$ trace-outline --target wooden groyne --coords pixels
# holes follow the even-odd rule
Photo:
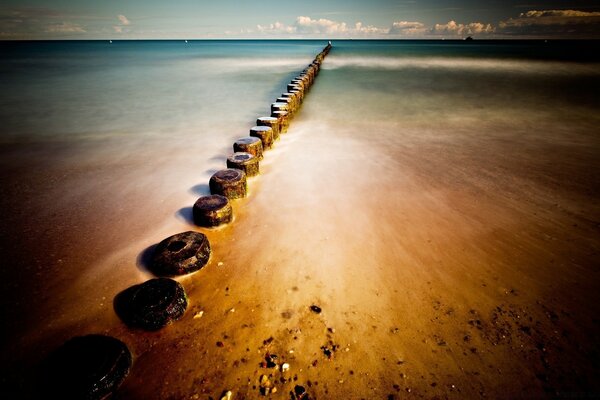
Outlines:
[[[320,71],[321,64],[332,48],[330,41],[310,64],[305,68],[286,85],[285,91],[270,104],[269,115],[257,117],[256,126],[249,128],[249,136],[238,139],[233,144],[233,153],[228,156],[226,168],[216,172],[209,180],[210,195],[200,197],[195,203],[193,209],[194,224],[208,228],[232,223],[234,210],[233,201],[247,196],[248,177],[260,175],[260,162],[277,141],[288,129]],[[205,234],[193,231],[186,231],[169,236],[157,245],[153,254],[150,269],[158,277],[130,287],[117,295],[114,302],[117,315],[130,327],[152,331],[158,330],[182,317],[188,305],[187,295],[183,286],[169,277],[190,274],[203,268],[210,260],[211,246]],[[127,376],[132,365],[132,356],[125,343],[109,336],[92,334],[73,338],[54,351],[44,364],[44,372],[40,392],[62,398],[102,399],[114,393]]]

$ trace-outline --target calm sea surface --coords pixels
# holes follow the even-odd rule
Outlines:
[[[230,129],[238,129],[234,122],[248,122],[281,92],[289,78],[304,67],[323,46],[323,41],[139,41],[68,41],[64,42],[0,42],[0,141],[64,139],[110,135],[187,134],[225,119],[231,122]],[[417,118],[428,110],[467,112],[471,115],[475,108],[490,105],[501,107],[529,107],[552,96],[551,103],[567,107],[565,113],[598,106],[599,73],[598,42],[549,42],[349,41],[334,41],[334,49],[325,66],[329,72],[323,82],[332,96],[369,98],[370,103],[390,117],[405,116]],[[350,101],[344,111],[356,116],[355,107],[361,104]]]

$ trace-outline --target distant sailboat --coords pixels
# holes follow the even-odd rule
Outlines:
[[[109,40],[109,43],[112,44],[112,40]]]
[[[188,43],[188,40],[185,40],[185,43]]]

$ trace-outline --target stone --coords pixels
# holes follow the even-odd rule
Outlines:
[[[247,181],[245,172],[241,170],[229,168],[217,172],[209,179],[209,186],[212,194],[218,194],[226,197],[229,199],[236,199],[245,197],[247,193]]]
[[[259,159],[252,154],[245,152],[237,152],[227,157],[227,167],[244,171],[247,177],[255,176],[259,174]]]
[[[182,285],[176,281],[168,278],[155,278],[138,285],[133,286],[120,293],[115,300],[115,309],[117,313],[126,324],[130,326],[152,331],[160,329],[174,321],[180,319],[184,314],[188,303],[186,294]]]
[[[196,201],[193,207],[193,215],[194,221],[197,225],[205,227],[214,227],[231,222],[233,217],[232,207],[227,197],[215,194],[201,197]]]
[[[234,152],[246,152],[252,154],[260,160],[263,158],[263,148],[261,139],[257,137],[247,136],[249,137],[240,138],[234,142],[233,147]]]
[[[50,398],[71,399],[86,399],[93,400],[106,398],[113,394],[128,375],[132,364],[132,356],[126,345],[118,339],[104,335],[92,334],[72,338],[57,349],[44,361],[41,386],[41,391]]]
[[[166,238],[157,245],[152,258],[151,270],[159,276],[173,276],[187,274],[198,270],[205,266],[209,260],[211,251],[210,244],[206,236],[202,233],[191,231],[187,231]]]

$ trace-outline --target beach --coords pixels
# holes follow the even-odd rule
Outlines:
[[[135,357],[131,371],[116,397],[172,399],[218,398],[229,389],[235,398],[261,398],[261,377],[266,374],[274,398],[287,398],[301,385],[311,398],[528,398],[591,396],[600,393],[598,381],[599,249],[600,140],[597,90],[600,86],[598,62],[567,59],[518,56],[522,51],[483,47],[481,60],[475,48],[410,46],[400,43],[336,43],[291,127],[265,155],[260,175],[249,180],[249,196],[233,202],[234,222],[218,229],[196,228],[191,219],[191,206],[198,197],[208,193],[208,178],[224,166],[234,139],[241,138],[324,43],[308,41],[297,56],[293,41],[270,53],[267,61],[248,50],[233,61],[224,56],[193,60],[182,69],[191,75],[201,65],[194,92],[177,88],[195,80],[188,75],[163,87],[127,88],[122,96],[141,103],[132,124],[107,105],[107,128],[95,103],[83,117],[62,120],[59,112],[48,127],[51,136],[36,134],[48,120],[41,117],[23,126],[11,119],[0,146],[2,197],[1,259],[7,278],[2,283],[3,349],[3,387],[23,398],[36,398],[37,365],[55,348],[73,336],[95,333],[111,335],[126,343]],[[195,273],[177,278],[188,294],[189,306],[183,318],[155,333],[127,327],[112,309],[115,296],[130,286],[154,277],[147,265],[154,246],[169,235],[189,230],[206,233],[213,252],[207,266]],[[112,97],[97,87],[92,93],[102,105]],[[163,113],[160,106],[178,98],[182,114],[173,106]],[[265,359],[277,354],[277,368],[267,368]],[[292,58],[281,63],[277,50]],[[113,77],[114,66],[107,68],[106,77]],[[195,92],[202,100],[191,104]],[[87,122],[95,129],[80,129]]]

